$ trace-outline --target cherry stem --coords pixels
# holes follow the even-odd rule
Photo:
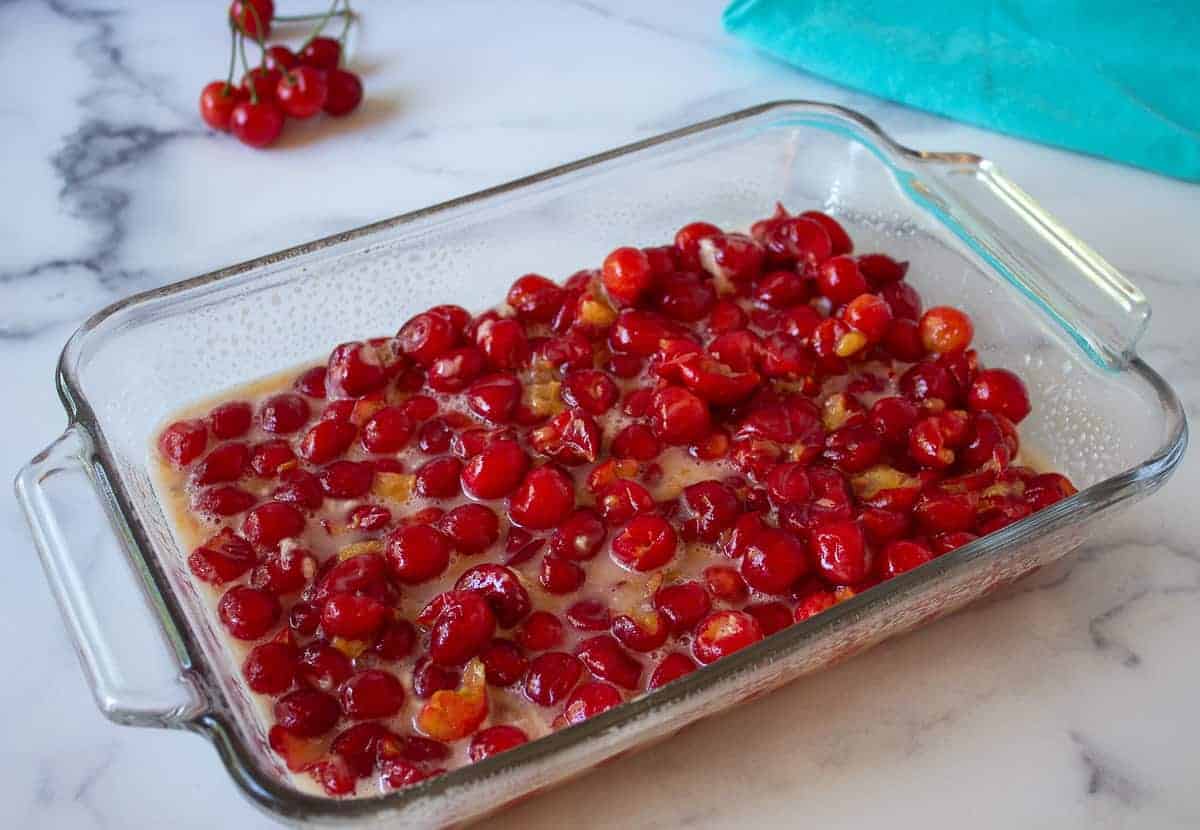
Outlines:
[[[322,17],[309,36],[301,45],[296,54],[301,53],[315,38],[319,36],[330,19],[336,13],[340,0],[333,0],[330,7]]]
[[[248,76],[250,69],[246,56],[244,45],[245,40],[244,36],[235,33],[235,39],[237,43],[244,71]],[[251,82],[248,85],[252,104],[258,104],[258,99],[256,85],[251,78]]]
[[[301,22],[320,19],[327,17],[353,15],[353,12],[346,10],[340,11],[326,12],[296,15],[274,15],[273,20],[279,22]]]
[[[255,6],[251,2],[248,7],[255,20],[255,39],[261,51],[260,60],[260,67],[265,67],[265,55],[266,47],[264,37],[264,27],[263,22]]]
[[[345,54],[345,43],[351,24],[355,21],[356,17],[350,7],[350,0],[344,0],[344,9],[342,13],[344,16],[342,31],[339,35],[338,40],[340,46],[339,53],[339,65]]]
[[[227,95],[231,92],[237,52],[236,46],[237,42],[237,31],[231,19],[230,24],[231,45],[228,72],[223,93]]]

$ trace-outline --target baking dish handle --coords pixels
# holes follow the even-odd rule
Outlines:
[[[926,158],[931,176],[910,179],[908,184],[913,196],[927,206],[958,235],[962,242],[990,263],[996,271],[1044,312],[1102,368],[1120,371],[1136,356],[1136,346],[1149,321],[1151,310],[1145,295],[1107,261],[1069,231],[990,162],[973,157],[969,161],[932,155]]]
[[[14,487],[29,524],[46,574],[99,708],[110,720],[127,725],[167,727],[182,726],[205,710],[205,698],[183,667],[180,650],[168,648],[162,625],[128,625],[131,608],[147,607],[147,593],[138,586],[116,546],[98,539],[95,522],[83,505],[87,495],[102,511],[103,499],[98,498],[98,479],[92,467],[91,440],[82,428],[74,424],[19,472]]]

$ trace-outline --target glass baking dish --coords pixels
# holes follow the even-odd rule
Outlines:
[[[129,298],[100,311],[77,331],[63,350],[56,382],[70,421],[65,434],[21,471],[16,484],[47,573],[102,712],[122,724],[190,729],[212,740],[237,785],[258,805],[286,820],[328,823],[352,819],[391,827],[445,825],[470,820],[678,730],[686,725],[947,613],[1071,551],[1099,528],[1101,520],[1149,495],[1170,476],[1187,447],[1186,420],[1175,393],[1134,351],[1150,310],[1140,291],[1058,223],[985,160],[970,154],[916,152],[900,146],[855,112],[817,103],[779,102],[744,110],[494,188]],[[150,484],[148,438],[163,416],[204,396],[324,354],[336,342],[394,331],[414,311],[444,301],[479,309],[497,301],[515,276],[532,270],[561,278],[622,244],[658,244],[686,222],[701,218],[736,229],[769,212],[777,200],[794,210],[822,207],[848,226],[860,250],[878,249],[911,261],[910,279],[928,299],[964,306],[976,318],[976,342],[986,363],[1020,370],[1036,407],[1021,431],[1050,467],[1064,471],[1082,488],[1077,495],[871,590],[642,698],[517,749],[387,796],[338,801],[299,792],[279,767],[235,678]],[[139,594],[158,624],[124,625]]]

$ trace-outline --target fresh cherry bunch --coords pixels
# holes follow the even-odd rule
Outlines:
[[[259,148],[271,145],[281,133],[286,118],[307,119],[323,111],[335,117],[347,115],[359,105],[363,96],[363,86],[359,76],[340,67],[344,39],[355,16],[348,0],[335,0],[325,13],[288,16],[275,15],[274,0],[233,0],[229,8],[231,47],[228,75],[226,81],[214,81],[203,87],[199,105],[202,118],[212,128],[233,133],[244,144]],[[281,44],[266,45],[272,23],[318,21],[297,52]],[[252,68],[246,57],[245,42],[248,38],[256,43],[261,51],[259,64]],[[342,31],[337,39],[322,35],[324,29],[334,17],[343,19]],[[232,83],[239,56],[244,73],[239,86]]]

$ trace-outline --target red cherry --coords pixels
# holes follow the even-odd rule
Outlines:
[[[175,421],[167,427],[160,436],[158,443],[159,450],[171,463],[178,467],[185,466],[203,453],[207,443],[207,430],[204,423],[198,420]]]
[[[381,626],[389,611],[388,607],[378,600],[371,597],[348,594],[337,594],[327,599],[322,612],[322,625],[327,633],[347,638],[360,640],[365,639]]]
[[[384,744],[388,746],[399,743],[400,737],[378,723],[372,722],[366,722],[353,725],[339,733],[333,740],[330,746],[330,752],[348,768],[348,772],[357,777],[365,777],[371,774],[375,769],[378,757]]]
[[[296,654],[293,646],[280,642],[268,642],[259,645],[250,651],[242,665],[242,674],[251,690],[263,694],[278,695],[287,691],[293,684],[296,674]]]
[[[601,439],[600,430],[592,416],[578,408],[570,408],[559,413],[543,426],[531,431],[529,441],[534,450],[556,462],[565,466],[574,466],[585,463],[594,463],[599,456]]]
[[[388,535],[385,545],[385,554],[394,576],[402,582],[408,584],[419,584],[440,575],[448,565],[451,551],[448,539],[439,531],[428,525],[421,524],[398,528]]]
[[[484,356],[477,348],[453,348],[432,361],[428,368],[426,384],[435,391],[449,393],[462,391],[482,372],[485,366]]]
[[[703,575],[708,591],[715,597],[726,602],[737,604],[744,603],[749,595],[749,589],[745,581],[734,567],[714,565],[704,569]]]
[[[388,376],[387,369],[380,363],[381,351],[370,344],[354,341],[340,344],[332,351],[329,358],[325,386],[329,395],[336,398],[359,397],[381,388],[386,383]]]
[[[669,444],[687,444],[704,438],[711,429],[710,415],[707,404],[700,398],[683,387],[667,386],[654,393],[651,402],[651,423],[657,435]]]
[[[678,542],[675,531],[668,522],[659,516],[647,515],[640,515],[633,518],[629,523],[614,539],[611,546],[613,557],[618,563],[631,570],[644,572],[654,570],[666,564],[674,557]]]
[[[273,548],[283,539],[298,535],[304,529],[305,521],[303,514],[293,506],[279,502],[272,501],[260,505],[249,512],[242,525],[242,534],[254,545],[261,548]]]
[[[265,66],[270,70],[275,70],[281,72],[291,69],[297,65],[299,59],[288,47],[278,44],[267,47],[263,58]]]
[[[699,246],[700,250],[709,252],[709,261],[705,262],[702,254],[701,260],[706,269],[715,276],[719,276],[734,282],[744,283],[758,278],[761,273],[765,259],[764,249],[756,240],[742,234],[733,233],[706,237]]]
[[[497,725],[479,731],[472,738],[469,750],[469,757],[472,762],[477,762],[509,750],[528,742],[528,737],[525,732],[515,726],[507,725]]]
[[[335,725],[340,716],[338,701],[330,695],[315,689],[299,689],[285,695],[276,702],[274,708],[275,719],[279,726],[287,732],[297,737],[307,738],[316,737],[330,731]]]
[[[666,655],[652,673],[648,685],[648,690],[654,690],[691,673],[697,669],[696,663],[687,655],[677,652],[673,652]]]
[[[213,408],[207,417],[207,425],[218,439],[227,439],[239,437],[249,430],[253,417],[253,411],[249,403],[242,401],[231,401]]]
[[[502,439],[494,441],[464,466],[461,475],[461,484],[466,494],[479,499],[497,499],[508,495],[518,488],[529,465],[529,458],[515,440]]]
[[[260,41],[269,36],[271,25],[275,12],[273,0],[234,0],[229,7],[229,18],[246,36],[255,41]]]
[[[786,309],[806,301],[809,296],[809,282],[794,271],[782,270],[768,273],[757,283],[754,293],[755,299],[774,309]]]
[[[468,406],[474,412],[486,420],[498,424],[511,422],[522,396],[522,388],[519,380],[508,374],[494,374],[482,377],[470,386],[466,394]]]
[[[298,55],[301,64],[320,70],[333,70],[337,68],[341,58],[341,49],[339,41],[328,37],[313,37]]]
[[[744,329],[748,322],[748,317],[741,307],[729,299],[717,300],[709,314],[709,319],[708,323],[709,329],[713,334],[717,334]]]
[[[256,103],[248,100],[239,102],[232,111],[230,119],[230,130],[242,143],[257,148],[267,147],[277,139],[282,131],[284,122],[284,115],[275,102],[269,100],[261,99]]]
[[[323,691],[330,691],[339,686],[354,672],[350,659],[332,646],[317,642],[306,645],[304,651],[300,651],[300,660],[298,671],[302,679]]]
[[[496,618],[487,600],[478,592],[455,590],[438,596],[433,602],[440,602],[440,607],[431,627],[429,653],[434,663],[443,666],[458,666],[464,664],[483,649],[492,638],[496,627]]]
[[[1027,390],[1023,382],[1016,374],[1004,369],[988,369],[980,372],[970,387],[968,394],[968,407],[975,412],[989,412],[1003,416],[1013,423],[1018,423],[1029,415],[1031,408]]]
[[[347,115],[359,106],[363,97],[363,85],[359,76],[354,73],[339,69],[334,69],[329,71],[327,75],[328,93],[323,108],[325,112],[334,117],[341,117]]]
[[[713,613],[698,624],[692,646],[693,655],[702,663],[710,663],[761,640],[764,636],[757,620],[751,615],[743,611],[727,610]]]
[[[592,510],[586,508],[574,511],[565,521],[560,524],[550,540],[549,551],[553,555],[570,560],[582,561],[591,559],[598,553],[607,536],[607,528],[603,519]]]
[[[843,318],[848,325],[863,335],[869,344],[878,343],[884,338],[890,327],[892,320],[892,312],[887,303],[875,294],[861,294],[849,302],[844,310]]]
[[[324,72],[311,66],[303,65],[283,74],[276,87],[276,98],[282,111],[290,117],[298,119],[308,118],[320,112],[326,101],[328,94],[328,83]]]
[[[227,526],[196,548],[188,557],[188,565],[193,574],[202,581],[217,585],[236,579],[252,567],[256,557],[251,545]]]
[[[518,318],[526,321],[547,323],[551,321],[562,304],[564,290],[552,281],[538,274],[526,274],[514,282],[507,295],[507,302],[516,312]]]
[[[685,536],[691,535],[698,540],[711,543],[717,541],[722,532],[733,526],[739,511],[739,504],[736,494],[716,480],[708,480],[691,485],[685,489],[683,495],[685,504],[692,514],[692,518],[686,520],[682,526]]]
[[[680,379],[691,390],[706,401],[718,405],[730,406],[747,398],[757,389],[761,379],[755,371],[738,372],[717,360],[701,354],[689,354],[678,361]],[[774,375],[783,373],[769,373]]]
[[[804,504],[810,499],[811,489],[805,466],[798,463],[786,463],[779,465],[773,469],[767,478],[767,490],[771,502],[777,506],[788,504]]]
[[[807,573],[809,565],[803,544],[793,535],[784,530],[766,529],[755,535],[742,559],[741,574],[752,587],[765,593],[779,595],[786,594],[794,583]]]
[[[574,725],[619,705],[623,702],[622,694],[610,684],[598,682],[589,682],[578,687],[571,695],[564,707],[562,718],[568,725]]]
[[[711,610],[711,599],[703,585],[694,581],[687,581],[662,587],[655,592],[653,599],[655,608],[663,614],[669,622],[671,632],[678,636],[690,632],[697,622]]]
[[[425,699],[431,697],[435,692],[443,690],[454,690],[460,683],[459,673],[455,670],[439,666],[425,658],[421,658],[414,667],[412,681],[413,694],[420,698]]]
[[[287,547],[280,550],[269,553],[266,558],[255,567],[250,576],[250,582],[253,587],[265,589],[277,595],[283,595],[296,592],[305,586],[308,577],[316,568],[315,556],[305,548],[295,547]]]
[[[969,317],[959,309],[946,306],[940,306],[928,310],[920,317],[919,328],[923,344],[928,351],[940,354],[962,351],[969,346],[973,336],[973,325]]]
[[[820,292],[836,305],[841,305],[849,302],[869,289],[866,279],[861,273],[855,260],[847,256],[837,256],[823,262],[818,271],[817,282]]]
[[[417,635],[415,627],[406,620],[394,620],[385,624],[372,647],[373,652],[382,659],[392,661],[403,660],[413,652],[417,642]]]
[[[454,549],[464,554],[472,555],[482,553],[495,545],[499,537],[499,517],[490,507],[478,504],[463,504],[449,511],[438,523],[438,527],[451,541]]]
[[[308,471],[293,467],[282,471],[279,477],[282,483],[271,494],[271,498],[275,501],[293,505],[297,507],[312,510],[320,508],[324,499],[324,491],[318,477]]]
[[[695,222],[681,228],[675,235],[674,242],[680,266],[686,270],[694,272],[701,269],[699,252],[701,240],[720,235],[722,231],[714,225],[703,222]]]
[[[529,342],[522,324],[516,319],[497,318],[481,320],[475,329],[474,341],[485,356],[489,365],[496,369],[515,369],[524,364],[529,358]]]
[[[405,447],[410,439],[414,430],[414,423],[401,406],[387,406],[376,412],[363,427],[360,440],[363,446],[368,452],[384,454],[396,453]]]
[[[1040,510],[1066,498],[1075,495],[1078,491],[1071,481],[1061,474],[1055,473],[1046,473],[1033,477],[1026,486],[1025,497],[1033,510]]]
[[[191,478],[195,484],[204,485],[237,480],[248,470],[251,450],[242,442],[229,442],[216,447],[195,465]]]
[[[353,424],[346,421],[322,420],[309,429],[299,444],[298,451],[303,458],[315,464],[322,464],[337,458],[349,448],[357,434],[357,429]]]
[[[744,611],[752,616],[759,624],[763,636],[767,637],[793,624],[793,613],[789,606],[781,602],[765,602],[752,604],[745,607]]]
[[[609,410],[616,402],[620,392],[615,383],[605,372],[595,369],[583,369],[569,372],[564,379],[561,393],[563,398],[569,405],[578,407],[594,416],[600,416]]]
[[[859,426],[847,426],[832,432],[826,437],[825,459],[840,470],[847,473],[861,472],[876,464],[880,459],[884,449],[882,440],[872,428],[865,425]]]
[[[919,402],[934,399],[940,400],[947,406],[954,406],[961,397],[960,386],[954,376],[948,369],[933,362],[921,362],[911,367],[901,376],[899,386],[901,393],[908,399]]]
[[[262,67],[256,67],[251,69],[243,76],[240,88],[243,100],[250,101],[275,101],[277,86],[283,74],[277,70],[272,70]]]
[[[533,702],[543,706],[552,706],[567,696],[578,682],[583,672],[583,664],[574,656],[560,652],[547,652],[533,659],[527,674],[524,689],[526,696]]]
[[[611,615],[609,608],[603,603],[597,600],[588,599],[576,602],[567,609],[566,616],[569,623],[575,628],[582,631],[605,631],[610,627]]]
[[[975,510],[968,494],[951,494],[947,495],[929,495],[921,497],[914,509],[913,514],[923,532],[930,534],[967,532],[974,530],[975,518]]]
[[[857,261],[860,270],[871,284],[878,287],[898,282],[903,279],[907,272],[909,264],[907,261],[898,261],[884,254],[867,254],[858,256]]]
[[[513,522],[523,527],[535,530],[552,528],[568,516],[575,504],[574,485],[570,477],[560,469],[551,465],[547,465],[535,469],[527,474],[510,498],[508,514]]]
[[[340,460],[332,463],[322,469],[318,476],[323,493],[333,498],[345,499],[361,497],[370,491],[374,476],[374,469],[370,463]]]
[[[464,572],[455,583],[455,590],[461,592],[470,592],[478,594],[488,602],[499,624],[506,629],[516,625],[529,614],[532,606],[529,596],[516,572],[505,566],[490,563],[476,566]]]
[[[460,491],[460,476],[462,465],[458,458],[451,457],[440,457],[429,461],[416,470],[416,487],[418,494],[430,499],[445,499],[457,496]]]
[[[397,334],[397,341],[401,351],[423,365],[428,367],[435,360],[457,344],[460,334],[447,316],[426,312],[415,316],[405,323]]]
[[[219,485],[204,489],[195,495],[192,501],[192,505],[195,510],[203,515],[210,516],[227,516],[236,514],[247,510],[255,504],[257,500],[254,495],[235,486],[227,485]]]
[[[624,459],[633,459],[643,461],[650,461],[658,457],[662,452],[663,444],[649,427],[640,423],[632,423],[623,428],[613,439],[610,452],[614,457]]]
[[[813,221],[822,226],[829,237],[831,244],[831,251],[833,255],[847,254],[853,250],[853,244],[849,236],[839,222],[827,214],[817,211],[806,211],[799,214],[800,217]]]
[[[539,581],[545,590],[551,594],[562,595],[571,593],[579,589],[586,579],[586,573],[577,563],[547,553],[543,558],[539,572]]]
[[[403,687],[398,679],[388,671],[377,669],[366,669],[357,672],[345,681],[339,689],[339,698],[342,709],[349,718],[360,720],[391,717],[399,712],[403,705],[405,696]]]
[[[615,638],[609,635],[602,635],[583,641],[576,649],[576,655],[594,676],[611,682],[626,689],[635,690],[639,688],[642,669],[641,663],[624,650]]]
[[[224,594],[218,604],[218,613],[221,621],[229,632],[239,640],[255,640],[267,634],[277,621],[281,613],[279,602],[273,594],[257,589],[245,586],[235,586]]]
[[[414,785],[428,778],[443,773],[445,769],[428,770],[403,759],[395,759],[389,758],[381,761],[380,765],[381,769],[380,776],[382,783],[392,790],[400,789]]]
[[[499,687],[509,687],[523,677],[528,667],[528,660],[519,646],[508,640],[496,637],[479,655],[485,667],[485,674],[488,684]]]
[[[558,647],[563,642],[564,628],[561,621],[552,613],[545,611],[534,611],[523,622],[517,631],[517,640],[525,648],[530,651],[546,651]]]
[[[855,522],[839,521],[820,526],[813,530],[809,540],[809,550],[818,569],[825,578],[834,584],[851,585],[862,582],[871,573],[871,560],[861,528]]]
[[[932,551],[924,545],[913,541],[902,540],[889,543],[884,549],[878,564],[879,574],[883,579],[888,579],[931,561],[934,555]]]
[[[246,98],[243,91],[223,81],[212,81],[203,88],[199,102],[200,113],[206,124],[215,129],[228,132],[230,129],[232,113],[235,107]]]
[[[690,273],[667,273],[659,276],[656,306],[661,313],[674,320],[689,322],[696,322],[709,313],[716,301],[716,292],[711,282]]]
[[[259,423],[264,431],[275,434],[287,434],[297,431],[310,418],[310,408],[306,400],[299,395],[291,393],[281,393],[268,398],[261,407],[258,414]]]
[[[648,291],[653,281],[653,274],[648,257],[639,248],[623,247],[615,250],[605,258],[602,270],[602,277],[605,288],[610,296],[621,306],[634,306],[642,295]]]
[[[909,284],[905,282],[885,284],[879,291],[879,295],[888,303],[894,318],[917,321],[922,313],[922,303],[919,293]]]

